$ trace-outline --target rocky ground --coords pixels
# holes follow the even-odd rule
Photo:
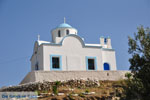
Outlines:
[[[58,82],[60,81],[54,82],[41,82],[31,83],[15,86],[8,87],[1,89],[0,90],[1,91],[34,91],[38,93],[38,99],[41,100],[120,100],[120,97],[123,91],[123,85],[124,81],[123,80],[117,81],[105,81],[91,80],[87,79],[87,80],[80,79],[78,80],[76,79],[72,80],[74,79],[66,81]]]

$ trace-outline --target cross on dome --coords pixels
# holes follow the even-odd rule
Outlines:
[[[38,35],[38,42],[40,39],[40,35]]]
[[[64,16],[64,23],[66,23],[66,18]]]

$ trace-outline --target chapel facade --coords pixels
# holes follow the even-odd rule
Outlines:
[[[30,58],[31,64],[31,71],[35,71],[39,70],[46,71],[96,71],[113,70],[117,70],[116,62],[115,51],[112,47],[111,44],[111,39],[109,38],[100,37],[99,41],[101,42],[98,44],[87,44],[83,41],[85,40],[79,36],[78,35],[78,30],[65,22],[55,27],[51,32],[52,41],[43,41],[39,39],[36,41],[35,41],[33,53],[31,59]]]

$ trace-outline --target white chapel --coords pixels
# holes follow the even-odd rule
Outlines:
[[[64,19],[64,23],[61,24],[56,27],[57,28],[52,29],[51,33],[52,41],[46,41],[40,40],[40,38],[39,37],[37,41],[35,41],[33,53],[31,59],[31,71],[78,71],[96,71],[113,70],[117,70],[116,62],[115,51],[112,47],[111,44],[111,39],[109,38],[100,37],[100,43],[98,44],[87,44],[83,41],[85,40],[79,36],[78,35],[78,30],[65,22],[65,20]]]

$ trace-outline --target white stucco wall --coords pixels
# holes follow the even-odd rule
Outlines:
[[[102,52],[102,58],[103,62],[102,60],[103,64],[106,63],[108,63],[110,66],[110,70],[117,70],[116,61],[116,59],[115,52],[108,49],[103,49]],[[104,70],[104,69],[103,68],[103,70]]]
[[[73,28],[59,28],[52,30],[52,40],[55,44],[56,43],[60,42],[58,38],[61,38],[66,36],[67,34],[66,35],[66,30],[69,30],[69,34],[76,34],[77,36],[77,30]],[[58,33],[59,29],[61,33],[61,37],[58,37]]]
[[[31,58],[31,71],[34,71],[35,69],[36,63],[38,63],[39,70],[44,70],[43,65],[43,59],[44,61],[43,56],[43,46],[38,46],[37,42],[36,44],[35,42],[35,48],[37,49],[35,52],[35,49]],[[35,53],[36,52],[38,53]]]
[[[111,70],[116,70],[115,51],[109,50],[110,51],[101,48],[99,47],[95,47],[83,46],[85,45],[81,43],[84,41],[82,41],[78,38],[75,36],[68,36],[63,40],[62,45],[45,45],[47,44],[41,45],[43,48],[43,70],[48,71],[50,70],[50,55],[61,55],[62,57],[62,70],[65,71],[85,71],[86,69],[86,57],[96,57],[97,66],[97,70],[103,70],[103,63],[106,62],[110,64]]]

